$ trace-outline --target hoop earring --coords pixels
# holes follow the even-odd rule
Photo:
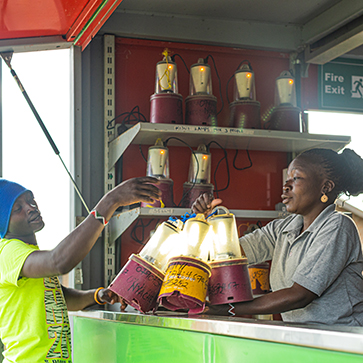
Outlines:
[[[320,199],[322,203],[326,203],[328,200],[329,199],[327,195],[325,194],[323,194]]]

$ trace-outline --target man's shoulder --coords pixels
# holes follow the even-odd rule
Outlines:
[[[19,250],[25,250],[34,249],[29,245],[22,241],[18,239],[9,239],[3,238],[1,239],[0,240],[0,253],[4,248],[8,249],[9,248]]]
[[[12,243],[21,244],[25,244],[25,243],[18,239],[11,239],[3,238],[1,239],[0,240],[0,246],[4,246],[9,244]]]
[[[7,238],[3,238],[1,239],[0,240],[0,253],[1,251],[1,250],[12,242],[14,240],[5,239]]]

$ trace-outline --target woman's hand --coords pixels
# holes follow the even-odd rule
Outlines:
[[[204,193],[196,199],[191,208],[192,208],[193,213],[200,214],[204,214],[205,216],[209,215],[214,208],[218,205],[222,203],[222,200],[218,198],[214,199],[212,194]]]
[[[210,315],[227,316],[229,315],[228,311],[230,308],[228,304],[216,305],[211,305],[207,300],[205,307],[205,308],[202,314]]]
[[[126,302],[118,295],[112,291],[106,288],[107,289],[100,289],[102,290],[98,291],[98,295],[97,297],[100,302],[106,302],[112,305],[115,303],[121,303],[121,311],[124,311],[127,306]]]

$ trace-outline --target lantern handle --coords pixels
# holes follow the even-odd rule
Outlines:
[[[226,207],[222,206],[218,206],[216,207],[212,210],[212,211],[210,215],[211,216],[215,214],[218,214],[218,210],[222,209],[225,212],[223,213],[229,215],[230,213],[228,209]],[[209,216],[208,217],[209,219]]]

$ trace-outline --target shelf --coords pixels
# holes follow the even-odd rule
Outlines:
[[[153,145],[160,136],[164,141],[171,137],[179,138],[195,149],[201,143],[207,144],[211,141],[216,141],[223,147],[227,149],[243,149],[280,152],[293,152],[298,153],[311,148],[328,148],[338,151],[351,142],[350,136],[343,136],[321,135],[286,131],[243,129],[234,128],[168,124],[155,124],[147,122],[142,122],[131,127],[109,144],[109,168],[112,168],[130,144]],[[190,212],[190,209],[178,208],[134,208],[114,215],[109,224],[110,245],[139,217],[148,218],[167,218],[171,216],[180,216]],[[286,212],[276,211],[246,210],[229,210],[238,218],[261,220],[269,220],[286,217]],[[173,139],[168,142],[168,146],[184,146],[177,140]],[[216,147],[213,143],[211,147]]]
[[[191,212],[189,208],[149,208],[141,207],[114,214],[109,223],[110,243],[113,243],[138,217],[149,218],[159,218],[166,219],[172,216],[179,217]],[[249,220],[269,220],[286,217],[287,213],[282,211],[264,210],[230,210],[230,213],[234,214],[236,218],[241,218]]]
[[[119,136],[109,144],[109,169],[113,166],[130,144],[153,145],[157,138],[161,137],[164,141],[170,137],[176,137],[182,140],[191,146],[195,148],[202,143],[206,144],[212,141],[216,141],[223,147],[227,149],[244,149],[265,151],[286,152],[294,152],[298,153],[307,149],[314,148],[329,148],[338,151],[348,144],[351,140],[350,136],[344,136],[322,135],[287,131],[244,129],[221,127],[167,124],[156,124],[147,122],[143,122],[135,125]],[[168,146],[184,146],[181,142],[173,139],[168,142]],[[216,147],[213,143],[210,147]]]

